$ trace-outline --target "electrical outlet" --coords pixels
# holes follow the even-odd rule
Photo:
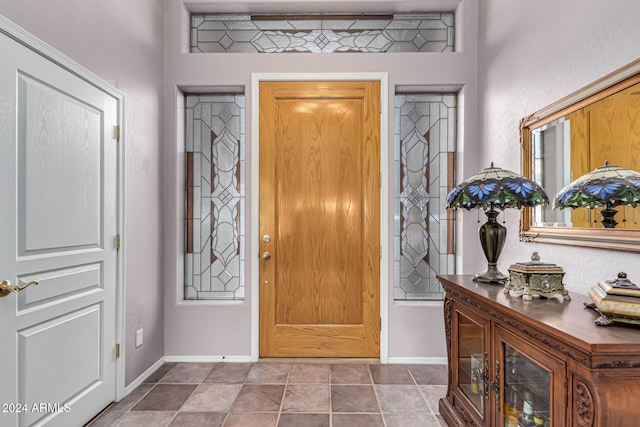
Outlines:
[[[143,329],[140,329],[136,331],[136,345],[135,343],[136,348],[141,346],[143,343]]]

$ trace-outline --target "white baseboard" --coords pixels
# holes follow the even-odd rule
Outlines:
[[[215,356],[203,355],[199,356],[187,355],[175,355],[173,356],[165,356],[164,361],[167,362],[201,362],[203,363],[220,362],[241,363],[246,362],[253,362],[253,361],[250,355],[242,356],[244,355],[226,356]]]
[[[446,365],[448,361],[446,357],[389,357],[388,362],[390,364],[441,364]]]
[[[152,365],[146,370],[138,377],[128,385],[125,388],[124,394],[123,398],[140,385],[152,374],[165,363],[166,359],[165,357],[162,357]]]

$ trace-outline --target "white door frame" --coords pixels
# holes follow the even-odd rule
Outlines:
[[[120,129],[120,137],[117,149],[118,162],[117,179],[117,211],[116,215],[117,227],[117,232],[124,242],[124,120],[124,110],[125,98],[124,93],[41,40],[31,34],[11,21],[0,15],[0,32],[75,75],[101,90],[117,100],[117,118]],[[117,255],[116,288],[116,343],[120,343],[120,356],[116,361],[116,380],[115,401],[119,400],[125,396],[125,371],[124,366],[125,338],[125,303],[124,268],[124,245],[119,248]]]
[[[388,133],[389,103],[388,86],[388,72],[358,72],[354,73],[252,73],[251,104],[251,168],[250,172],[251,182],[250,192],[251,208],[251,248],[258,248],[260,236],[259,221],[259,125],[259,85],[261,81],[380,81],[381,110],[380,127],[380,169],[382,176],[380,192],[380,238],[381,248],[380,271],[380,312],[381,320],[380,343],[380,363],[388,363],[388,322],[389,274],[389,251],[391,247],[389,236],[389,181],[390,173],[387,155],[389,148]],[[259,270],[260,263],[258,256],[248,256],[251,274],[251,360],[257,361],[259,357]]]

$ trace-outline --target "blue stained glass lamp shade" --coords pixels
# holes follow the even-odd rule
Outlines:
[[[497,269],[497,262],[506,238],[506,228],[498,223],[496,219],[499,213],[496,209],[517,208],[529,207],[548,204],[549,200],[544,189],[534,182],[516,173],[495,167],[492,162],[490,167],[484,169],[455,187],[447,196],[447,208],[457,209],[462,208],[469,210],[473,208],[483,208],[488,219],[479,229],[480,242],[488,262],[487,270],[483,273],[475,275],[474,280],[490,283],[503,283],[508,278]]]
[[[607,161],[604,166],[584,175],[563,188],[554,196],[553,209],[588,207],[588,208],[605,207],[602,212],[602,223],[604,228],[615,228],[617,221],[613,218],[617,212],[613,207],[626,205],[635,208],[640,202],[640,172],[615,166],[609,166]]]
[[[484,169],[455,187],[447,196],[447,208],[464,208],[468,210],[474,208],[481,208],[485,210],[496,208],[503,210],[507,208],[522,208],[548,204],[549,200],[544,189],[534,182],[516,173],[500,168],[494,167],[492,162],[490,167]]]

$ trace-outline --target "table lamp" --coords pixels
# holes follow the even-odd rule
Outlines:
[[[503,283],[508,278],[497,269],[497,262],[504,244],[507,232],[505,227],[497,222],[498,209],[531,207],[537,205],[544,205],[548,203],[548,198],[543,188],[536,183],[516,173],[496,167],[491,163],[490,167],[484,169],[455,187],[447,196],[447,207],[452,209],[463,208],[469,210],[473,208],[482,208],[489,220],[479,228],[480,243],[488,263],[487,271],[475,275],[474,280],[489,283]]]
[[[561,189],[554,198],[553,205],[554,209],[586,207],[590,208],[603,207],[601,222],[604,228],[614,228],[618,223],[614,218],[617,212],[613,207],[624,205],[631,206],[635,208],[640,201],[640,172],[609,165],[608,160],[604,166],[586,174]]]

